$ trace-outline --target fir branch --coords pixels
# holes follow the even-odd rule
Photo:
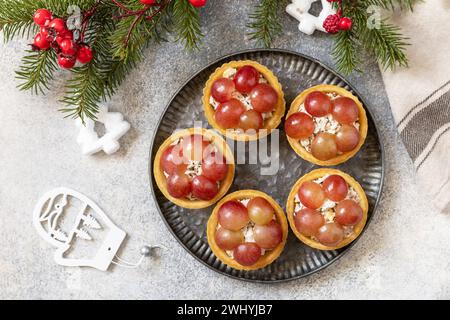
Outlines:
[[[79,7],[82,12],[86,11],[95,5],[98,0],[37,0],[33,1],[37,6],[36,10],[39,8],[46,8],[51,11],[53,16],[65,19],[72,13],[68,11],[68,7],[74,6]],[[105,2],[110,0],[101,0]],[[31,1],[27,0],[25,1]]]
[[[79,117],[84,123],[85,117],[95,119],[98,111],[98,103],[105,98],[107,89],[107,84],[105,80],[111,70],[111,65],[114,61],[112,55],[110,45],[108,38],[115,30],[115,24],[110,18],[110,10],[106,7],[99,7],[96,11],[95,19],[89,22],[88,30],[85,35],[85,40],[90,46],[94,53],[94,57],[91,62],[83,66],[72,69],[73,77],[67,81],[66,89],[66,93],[62,101],[67,107],[59,110],[66,113],[66,117]]]
[[[368,29],[363,33],[361,33],[359,38],[362,43],[368,50],[373,52],[376,58],[385,69],[393,69],[396,65],[406,67],[408,64],[408,60],[405,52],[406,48],[409,44],[406,37],[402,36],[400,28],[388,23],[385,19],[380,23],[380,28]]]
[[[288,1],[284,0],[261,0],[260,4],[257,5],[255,11],[249,16],[252,21],[246,26],[254,30],[249,33],[251,39],[255,40],[266,47],[270,46],[274,38],[282,33],[282,26],[280,20],[280,15]]]
[[[28,0],[0,0],[0,31],[3,31],[5,41],[9,41],[16,36],[25,36],[29,37],[31,33],[36,31],[37,29],[33,21],[33,15],[37,8],[36,1]]]
[[[355,7],[351,10],[348,10],[347,14],[351,17],[354,23],[354,33],[356,33],[361,44],[368,52],[372,53],[383,68],[394,68],[396,65],[401,66],[408,66],[408,60],[405,52],[408,45],[407,38],[402,35],[400,28],[388,23],[387,19],[381,20],[378,28],[369,28],[367,24],[369,17],[367,11],[360,7]]]
[[[341,32],[335,35],[336,39],[332,51],[332,56],[334,57],[339,72],[346,74],[348,74],[355,70],[355,71],[359,71],[358,66],[360,62],[359,52],[361,48],[354,36],[351,32]]]
[[[372,5],[377,6],[383,9],[388,10],[395,10],[393,9],[398,8],[402,10],[406,10],[413,11],[414,4],[421,1],[422,0],[363,0],[360,4],[367,8],[368,7]],[[349,1],[343,1],[345,2],[343,3],[347,2]]]
[[[111,34],[109,38],[112,48],[113,56],[124,61],[128,60],[139,61],[142,59],[142,51],[152,38],[157,38],[156,34],[151,26],[146,26],[144,16],[136,17],[131,17],[122,18],[117,24],[115,32]]]
[[[5,41],[9,41],[13,38],[18,36],[30,38],[30,36],[38,31],[38,27],[33,23],[33,16],[37,9],[42,8],[49,8],[53,15],[59,17],[66,17],[69,15],[68,10],[69,6],[78,6],[83,11],[88,9],[94,4],[96,0],[0,0],[0,31],[3,31]]]
[[[140,61],[142,57],[142,50],[147,46],[149,42],[153,40],[157,42],[163,38],[160,36],[161,30],[165,30],[168,22],[168,11],[167,6],[171,0],[162,0],[157,6],[146,7],[144,11],[141,4],[135,2],[127,3],[122,3],[117,7],[126,13],[116,15],[114,19],[119,19],[116,25],[116,30],[111,35],[109,39],[112,46],[113,55],[121,60],[132,60],[135,62]]]
[[[190,4],[188,0],[172,0],[173,3],[171,7],[173,11],[172,13],[172,17],[175,29],[177,35],[176,40],[183,42],[186,48],[191,49],[198,49],[198,44],[203,36],[201,31],[200,24],[199,10]]]
[[[336,37],[336,42],[333,51],[333,55],[341,72],[348,74],[357,68],[360,58],[358,54],[363,49],[372,54],[381,67],[385,69],[397,66],[408,66],[408,61],[406,54],[406,48],[408,45],[407,38],[402,35],[400,28],[389,23],[387,19],[383,19],[378,27],[372,28],[368,26],[369,14],[367,11],[369,5],[378,5],[386,9],[392,10],[395,6],[400,6],[408,8],[418,1],[411,0],[361,0],[357,2],[348,1],[343,3],[344,7],[344,15],[351,18],[353,23],[352,30],[347,32],[340,32]]]
[[[66,83],[66,94],[62,101],[68,107],[60,109],[61,112],[66,113],[66,117],[79,118],[84,124],[85,117],[96,119],[96,114],[98,111],[98,104],[101,100],[101,97],[104,91],[102,80],[96,69],[96,63],[92,62],[88,64],[78,68],[73,69],[74,76]]]
[[[48,84],[53,78],[53,73],[57,68],[55,61],[56,55],[52,50],[40,51],[27,50],[28,55],[27,55],[22,58],[22,64],[16,74],[16,78],[23,81],[18,86],[20,90],[30,90],[35,93],[44,93],[44,89],[49,90]]]

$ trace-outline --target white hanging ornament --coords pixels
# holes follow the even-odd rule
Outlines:
[[[127,262],[116,255],[126,236],[125,232],[117,227],[101,209],[91,199],[76,191],[61,186],[48,192],[38,201],[33,213],[33,223],[39,235],[48,242],[57,247],[54,257],[55,262],[64,266],[73,266],[92,267],[104,271],[112,264],[130,268],[134,268],[140,265],[144,257],[151,256],[155,248],[166,248],[162,246],[145,246],[141,248],[141,257],[137,263]],[[83,249],[90,248],[96,252],[88,258],[73,258],[69,256],[77,241],[83,241]],[[73,210],[76,206],[77,211],[75,216]]]
[[[124,119],[123,115],[119,112],[109,112],[107,106],[104,105],[99,107],[99,111],[97,115],[97,122],[103,123],[105,128],[105,133],[101,138],[95,130],[95,121],[91,119],[85,119],[84,125],[80,119],[76,119],[77,126],[80,130],[77,139],[77,143],[81,146],[83,155],[91,155],[102,150],[109,155],[115,153],[120,147],[119,140],[130,128],[130,124],[126,121]]]
[[[310,13],[309,12],[311,8],[311,4],[319,0],[292,0],[292,3],[286,7],[286,12],[300,22],[298,27],[300,31],[308,35],[312,35],[316,29],[325,33],[326,31],[323,26],[324,21],[329,15],[336,14],[337,10],[333,8],[331,3],[326,0],[320,0],[322,5],[322,9],[319,15],[315,16]]]

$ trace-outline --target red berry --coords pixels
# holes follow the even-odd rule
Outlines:
[[[57,35],[55,39],[59,46],[60,44],[61,46],[61,42],[66,39],[74,40],[73,39],[73,32],[70,30],[65,30],[65,31]]]
[[[35,36],[33,44],[38,48],[42,50],[45,50],[49,48],[50,46],[50,42],[44,37],[39,33]]]
[[[82,45],[78,50],[77,56],[76,57],[79,62],[84,64],[88,63],[92,60],[93,56],[93,54],[92,50],[89,46],[85,45]]]
[[[192,6],[197,7],[202,7],[206,5],[207,0],[189,0],[189,2],[190,2]]]
[[[39,26],[45,26],[52,18],[51,12],[45,9],[38,9],[33,16],[33,19],[35,23]]]
[[[53,37],[52,33],[49,28],[45,27],[40,27],[40,32],[41,36],[49,42],[51,42],[53,41]]]
[[[338,28],[341,30],[346,31],[350,30],[352,26],[352,21],[351,19],[347,17],[342,17],[338,24]]]
[[[332,15],[328,15],[328,16],[323,23],[323,28],[327,31],[325,32],[333,34],[339,32],[338,24],[339,24],[340,19],[341,19],[339,14],[330,14]]]
[[[69,39],[63,39],[60,43],[61,52],[67,55],[72,55],[70,56],[76,55],[77,51],[77,47],[73,40]]]
[[[75,65],[76,61],[76,59],[72,56],[68,56],[61,54],[59,54],[58,57],[58,63],[61,67],[66,69],[70,69]]]
[[[66,25],[64,21],[63,20],[59,18],[55,18],[49,23],[48,27],[52,28],[58,33],[62,33],[66,31]]]
[[[65,39],[69,39],[73,40],[74,38],[73,31],[71,30],[66,29],[65,31],[61,33],[61,37],[62,35]]]
[[[155,3],[157,1],[155,0],[140,0],[140,4],[141,3],[145,5],[151,5]]]

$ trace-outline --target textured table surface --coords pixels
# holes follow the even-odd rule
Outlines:
[[[414,176],[412,164],[396,132],[378,67],[371,59],[367,58],[361,74],[354,74],[347,78],[371,105],[385,146],[387,167],[384,190],[379,207],[367,231],[348,254],[328,268],[307,278],[276,285],[253,284],[231,279],[218,274],[199,263],[182,248],[167,230],[158,213],[149,190],[148,171],[148,153],[154,128],[163,109],[174,92],[194,72],[223,55],[255,46],[246,35],[247,14],[256,1],[213,1],[202,11],[205,39],[199,52],[187,53],[180,44],[168,43],[146,49],[144,62],[131,73],[112,101],[112,109],[122,111],[133,128],[122,140],[122,149],[115,155],[82,156],[75,140],[78,131],[71,120],[63,120],[57,109],[62,106],[58,101],[63,91],[61,78],[55,79],[51,91],[45,96],[35,96],[17,90],[14,76],[27,41],[17,41],[0,45],[0,182],[0,243],[0,298],[49,299],[158,299],[192,298],[219,299],[233,298],[244,299],[439,298],[450,298],[450,252],[447,245],[450,241],[450,217],[437,213],[432,207]],[[44,192],[58,186],[67,186],[84,193],[98,203],[129,236],[120,254],[130,260],[137,259],[140,245],[161,243],[169,248],[159,258],[147,261],[137,269],[112,268],[107,272],[84,268],[65,268],[55,264],[52,257],[54,249],[38,237],[32,225],[31,216],[35,203]],[[284,19],[285,33],[274,42],[274,47],[289,49],[312,56],[333,67],[330,55],[331,37],[317,33],[312,37],[298,33],[296,21],[286,15]]]

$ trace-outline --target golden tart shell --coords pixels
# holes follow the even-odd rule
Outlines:
[[[241,190],[232,193],[226,196],[217,203],[207,223],[207,236],[208,242],[213,252],[217,257],[220,260],[227,265],[235,269],[242,270],[254,270],[262,268],[270,264],[279,257],[285,246],[288,234],[288,225],[284,211],[276,201],[265,193],[255,190]],[[225,251],[218,246],[215,240],[215,235],[218,223],[218,212],[221,206],[226,202],[232,200],[250,199],[258,196],[264,198],[271,204],[274,209],[277,220],[281,227],[283,235],[282,241],[275,249],[266,252],[253,266],[243,266],[227,255]]]
[[[198,209],[207,207],[215,203],[226,194],[233,181],[235,169],[234,158],[230,148],[221,136],[210,130],[202,128],[190,128],[182,130],[176,132],[166,139],[159,148],[154,159],[153,174],[157,185],[166,198],[178,206],[190,209]],[[223,155],[226,159],[228,166],[228,171],[225,179],[221,181],[219,190],[216,196],[212,199],[207,201],[203,200],[193,200],[182,198],[175,198],[170,195],[167,189],[167,185],[166,178],[160,164],[162,154],[172,143],[183,137],[192,135],[194,134],[200,134],[213,143]]]
[[[353,178],[349,175],[337,169],[321,168],[312,171],[306,174],[299,179],[292,188],[287,201],[286,207],[288,220],[292,231],[293,231],[297,238],[307,245],[320,250],[335,250],[346,246],[355,240],[361,233],[366,223],[368,215],[368,201],[365,193],[360,184]],[[354,226],[353,233],[350,237],[344,239],[339,245],[330,247],[331,246],[326,246],[312,239],[301,234],[296,228],[294,220],[294,214],[295,206],[294,199],[302,182],[311,181],[326,175],[340,175],[347,183],[350,186],[356,191],[360,199],[360,203],[359,204],[363,210],[363,218],[358,224]]]
[[[327,166],[337,165],[346,161],[355,155],[359,150],[363,144],[367,136],[368,124],[366,113],[364,107],[357,97],[345,89],[339,86],[322,84],[310,88],[302,92],[294,99],[286,116],[286,120],[291,114],[298,112],[299,107],[305,100],[308,94],[314,91],[320,91],[325,93],[334,92],[341,96],[350,98],[354,100],[359,110],[359,121],[360,126],[359,129],[360,139],[358,144],[353,150],[346,152],[328,160],[320,160],[316,158],[301,145],[299,141],[288,136],[286,136],[291,146],[297,154],[305,160],[318,165]]]
[[[250,141],[259,139],[269,134],[274,129],[278,127],[285,112],[285,106],[286,104],[282,87],[277,78],[268,68],[252,60],[241,60],[239,61],[232,61],[224,64],[213,72],[206,83],[203,93],[202,101],[205,114],[206,117],[211,126],[217,130],[223,135],[237,141]],[[229,68],[239,68],[245,66],[253,66],[262,75],[275,90],[278,94],[278,100],[271,117],[265,120],[263,129],[267,129],[252,135],[244,133],[230,132],[220,127],[215,120],[214,116],[215,110],[211,107],[210,103],[211,89],[214,81],[222,77],[225,70]]]

